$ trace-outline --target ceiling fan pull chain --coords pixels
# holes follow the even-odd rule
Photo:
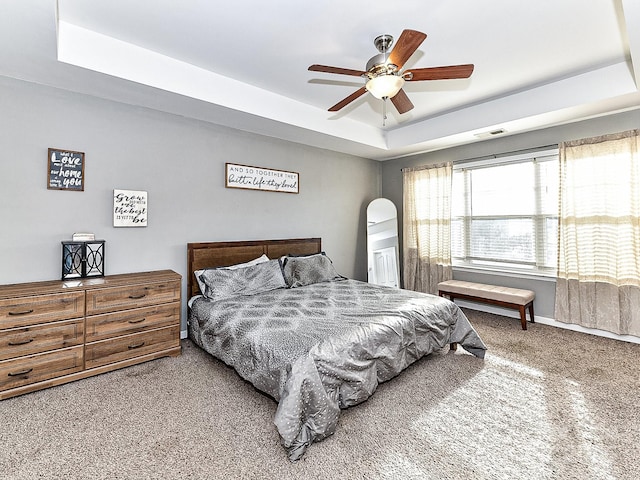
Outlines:
[[[384,127],[386,126],[387,112],[387,101],[388,97],[383,97],[383,119],[382,126]]]

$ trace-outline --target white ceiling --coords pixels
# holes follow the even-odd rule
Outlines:
[[[560,0],[539,0],[534,2],[458,0],[319,0],[312,2],[293,0],[237,0],[233,2],[194,0],[3,0],[0,9],[0,75],[155,109],[314,146],[380,160],[483,140],[493,130],[504,129],[507,135],[637,108],[640,120],[640,0]],[[326,110],[362,86],[360,78],[307,71],[308,66],[315,63],[359,70],[377,52],[372,40],[383,32],[398,38],[405,27],[427,33],[427,38],[404,67],[418,68],[473,62],[475,69],[470,79],[410,82],[404,88],[416,108],[400,116],[389,102],[386,126],[382,125],[383,102],[366,94],[336,114]]]

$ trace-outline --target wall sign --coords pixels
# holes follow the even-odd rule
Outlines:
[[[148,204],[147,191],[138,191],[114,189],[113,216],[113,223],[114,227],[147,227]]]
[[[84,191],[84,152],[48,148],[48,180],[47,189],[67,190]]]
[[[289,193],[299,193],[299,174],[295,172],[276,170],[267,168],[226,163],[225,166],[226,171],[225,182],[225,187],[230,188],[235,188],[270,191]]]

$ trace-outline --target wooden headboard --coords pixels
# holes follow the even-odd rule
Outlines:
[[[303,255],[321,253],[321,238],[306,238],[304,239],[262,240],[250,241],[216,242],[187,243],[187,259],[188,263],[187,274],[187,294],[189,298],[200,293],[199,287],[194,275],[194,271],[206,268],[214,268],[247,262],[265,254],[272,260],[288,254],[295,255]]]

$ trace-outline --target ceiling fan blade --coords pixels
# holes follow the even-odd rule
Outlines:
[[[401,35],[392,50],[389,56],[388,63],[394,64],[400,69],[425,39],[427,35],[421,32],[407,29],[403,31]]]
[[[366,92],[366,87],[362,87],[335,105],[328,109],[328,111],[334,112],[341,109],[358,98]]]
[[[390,99],[400,114],[405,113],[414,108],[414,106],[406,94],[402,88],[395,96]]]
[[[307,69],[310,71],[315,71],[319,72],[339,74],[355,76],[362,76],[367,72],[337,67],[320,65],[314,64]]]
[[[410,73],[412,74],[412,78],[405,78],[406,81],[415,81],[432,80],[451,79],[468,78],[472,73],[474,69],[474,64],[465,64],[463,65],[459,65],[436,67],[413,69],[404,72],[405,74]]]

